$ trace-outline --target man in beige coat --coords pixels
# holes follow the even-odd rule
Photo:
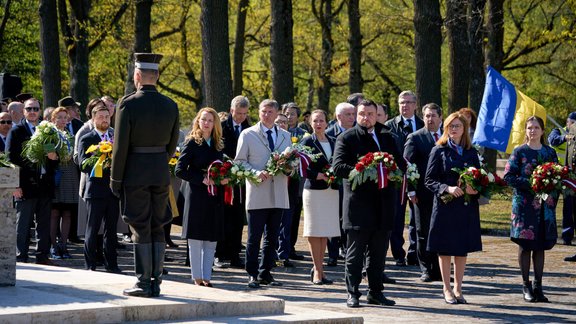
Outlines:
[[[262,182],[256,184],[246,182],[246,203],[248,226],[248,238],[246,250],[246,270],[250,277],[248,285],[251,288],[257,288],[261,285],[278,286],[282,284],[275,281],[270,273],[275,261],[276,250],[278,242],[278,234],[283,210],[289,208],[288,191],[287,192],[288,177],[283,174],[272,176],[265,171],[265,166],[273,151],[281,152],[291,145],[290,133],[275,126],[274,122],[278,114],[279,105],[275,100],[266,99],[259,104],[259,123],[242,131],[239,138],[235,160],[242,163],[246,168],[256,170]],[[258,260],[261,240],[264,233],[264,240],[262,257],[259,265]]]

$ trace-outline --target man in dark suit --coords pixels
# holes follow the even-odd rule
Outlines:
[[[92,168],[83,166],[84,162],[92,155],[86,152],[91,145],[96,145],[102,141],[112,141],[113,139],[110,130],[110,114],[108,108],[104,105],[97,105],[91,113],[94,129],[83,136],[79,141],[79,159],[82,172],[86,173],[87,180],[82,197],[86,202],[87,212],[87,217],[84,247],[84,253],[86,265],[86,269],[95,271],[97,262],[97,249],[98,241],[97,237],[102,221],[104,222],[104,256],[106,271],[114,273],[122,273],[117,264],[116,239],[116,231],[119,212],[119,202],[117,197],[113,195],[110,189],[110,169],[104,168],[101,177],[91,176]]]
[[[7,137],[9,132],[12,128],[12,124],[13,124],[11,116],[8,112],[0,112],[0,152],[4,152],[5,150]]]
[[[130,226],[134,248],[135,273],[138,281],[133,288],[124,290],[124,294],[129,296],[152,297],[159,296],[165,249],[165,239],[163,226],[170,221],[172,216],[166,213],[166,207],[168,203],[170,180],[168,161],[175,152],[179,135],[179,114],[177,105],[174,101],[158,92],[155,86],[159,77],[158,66],[162,55],[146,53],[135,53],[134,84],[137,90],[121,99],[115,121],[115,136],[110,185],[113,193],[121,198],[121,208],[123,220]]]
[[[245,264],[240,256],[242,235],[245,217],[245,186],[234,186],[234,199],[232,205],[225,205],[224,209],[225,223],[225,234],[224,239],[218,242],[216,252],[215,267],[223,267],[222,260],[230,260],[230,266],[236,268],[244,268]],[[247,120],[250,103],[247,97],[241,96],[237,96],[231,101],[230,113],[227,119],[221,123],[222,127],[222,134],[224,141],[224,154],[233,159],[235,158],[238,138],[243,130],[251,126]]]
[[[347,236],[347,249],[345,271],[346,284],[348,293],[347,307],[359,307],[359,286],[362,280],[362,270],[365,258],[369,289],[367,299],[369,304],[384,305],[395,305],[394,301],[385,298],[383,294],[382,276],[386,247],[386,237],[385,233],[392,228],[394,208],[392,190],[392,184],[380,190],[375,182],[368,181],[359,185],[355,190],[351,190],[351,184],[348,180],[350,172],[354,169],[359,157],[363,156],[370,152],[382,151],[392,154],[401,170],[405,170],[405,163],[395,144],[393,137],[381,124],[376,123],[377,107],[373,101],[365,100],[357,106],[357,125],[353,128],[348,130],[337,138],[333,160],[334,173],[343,179],[344,194],[343,201],[343,227]]]
[[[404,240],[403,236],[405,221],[406,202],[402,203],[400,197],[402,194],[400,190],[396,190],[395,193],[398,197],[395,201],[396,207],[396,214],[394,220],[394,226],[390,235],[390,247],[397,266],[405,266],[407,260],[409,265],[418,265],[416,250],[416,235],[414,225],[413,210],[410,214],[409,235],[410,244],[407,255],[403,248]],[[399,94],[398,98],[399,110],[400,114],[393,119],[387,121],[385,124],[396,135],[395,138],[399,152],[403,151],[406,139],[409,134],[423,127],[424,123],[415,113],[417,106],[417,97],[412,91],[404,91]]]
[[[419,264],[422,272],[420,280],[424,282],[428,282],[440,279],[440,272],[437,255],[427,251],[426,250],[434,197],[433,193],[424,186],[424,177],[427,167],[429,154],[442,133],[440,127],[442,120],[442,111],[441,107],[434,103],[429,103],[424,106],[422,110],[425,126],[417,131],[408,135],[404,150],[404,156],[408,162],[416,164],[420,177],[416,186],[409,186],[408,196],[414,213],[417,237],[417,252]]]
[[[46,166],[40,167],[22,156],[23,144],[28,141],[36,129],[41,112],[39,101],[33,97],[24,102],[24,119],[9,132],[6,143],[6,150],[9,160],[20,168],[20,187],[15,190],[14,195],[16,204],[17,222],[17,262],[28,262],[30,222],[35,218],[37,243],[36,250],[36,263],[50,265],[52,264],[48,257],[50,246],[50,219],[51,203],[54,193],[54,171],[57,165],[58,155],[54,152],[47,153]]]

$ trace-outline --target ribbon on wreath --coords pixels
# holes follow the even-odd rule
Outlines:
[[[209,183],[210,183],[211,177],[211,170],[214,165],[222,165],[222,161],[218,160],[215,160],[209,165],[207,173],[208,183]],[[207,187],[207,188],[209,195],[214,196],[216,195],[217,191],[217,187],[215,184],[208,184]]]
[[[379,163],[376,165],[376,169],[378,178],[378,189],[382,189],[387,187],[388,183],[387,173],[387,169],[383,166],[383,163]]]
[[[297,156],[298,156],[300,161],[299,166],[299,173],[302,178],[306,178],[307,171],[306,173],[306,171],[308,167],[311,163],[312,161],[310,157],[306,154],[299,152],[297,152]]]
[[[229,185],[225,185],[224,198],[224,203],[231,206],[232,204],[233,206],[234,193],[233,186]]]
[[[572,190],[572,191],[576,191],[576,181],[571,179],[564,179],[566,180],[562,180],[562,183],[566,185],[566,187]]]
[[[93,167],[90,174],[90,177],[97,178],[102,178],[103,174],[103,168],[104,162],[106,158],[108,153],[102,153],[99,157],[97,161]]]

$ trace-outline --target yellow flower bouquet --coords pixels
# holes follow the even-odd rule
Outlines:
[[[96,145],[91,145],[86,151],[87,154],[93,154],[82,163],[83,169],[91,168],[90,177],[101,178],[104,170],[109,170],[111,166],[112,156],[112,152],[113,144],[108,141],[103,141]]]

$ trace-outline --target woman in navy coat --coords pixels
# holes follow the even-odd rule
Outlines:
[[[312,153],[318,155],[316,161],[310,164],[307,169],[303,193],[304,227],[303,236],[307,238],[314,266],[311,271],[311,282],[316,285],[331,284],[332,280],[325,278],[323,268],[323,260],[328,238],[340,236],[338,208],[338,185],[335,180],[329,185],[327,181],[329,180],[325,172],[330,166],[334,149],[334,139],[324,134],[327,124],[327,113],[322,110],[313,110],[310,118],[314,133],[302,140],[302,144],[312,148]]]
[[[213,181],[207,177],[207,170],[212,162],[223,159],[223,145],[221,125],[216,111],[211,108],[201,108],[193,122],[192,129],[186,138],[183,150],[175,168],[175,175],[185,181],[183,193],[185,200],[184,206],[182,236],[188,240],[192,279],[196,285],[212,287],[210,282],[215,250],[218,240],[222,239],[224,234],[224,218],[223,203],[224,189],[221,185],[225,185],[227,180],[222,181],[217,187],[215,196],[209,195],[208,190],[208,185],[214,185]]]
[[[444,133],[430,153],[425,180],[425,186],[435,194],[428,243],[427,251],[438,253],[440,267],[443,283],[443,292],[446,304],[467,303],[462,294],[462,282],[468,253],[482,250],[479,214],[478,195],[477,191],[468,186],[463,190],[459,185],[459,173],[452,168],[464,169],[470,167],[480,167],[477,151],[472,147],[468,127],[468,122],[462,114],[456,112],[448,116],[444,122]],[[451,258],[454,257],[454,292],[450,286]],[[445,204],[440,198],[444,195],[451,195],[453,199]],[[465,193],[470,197],[469,201],[465,202]]]

